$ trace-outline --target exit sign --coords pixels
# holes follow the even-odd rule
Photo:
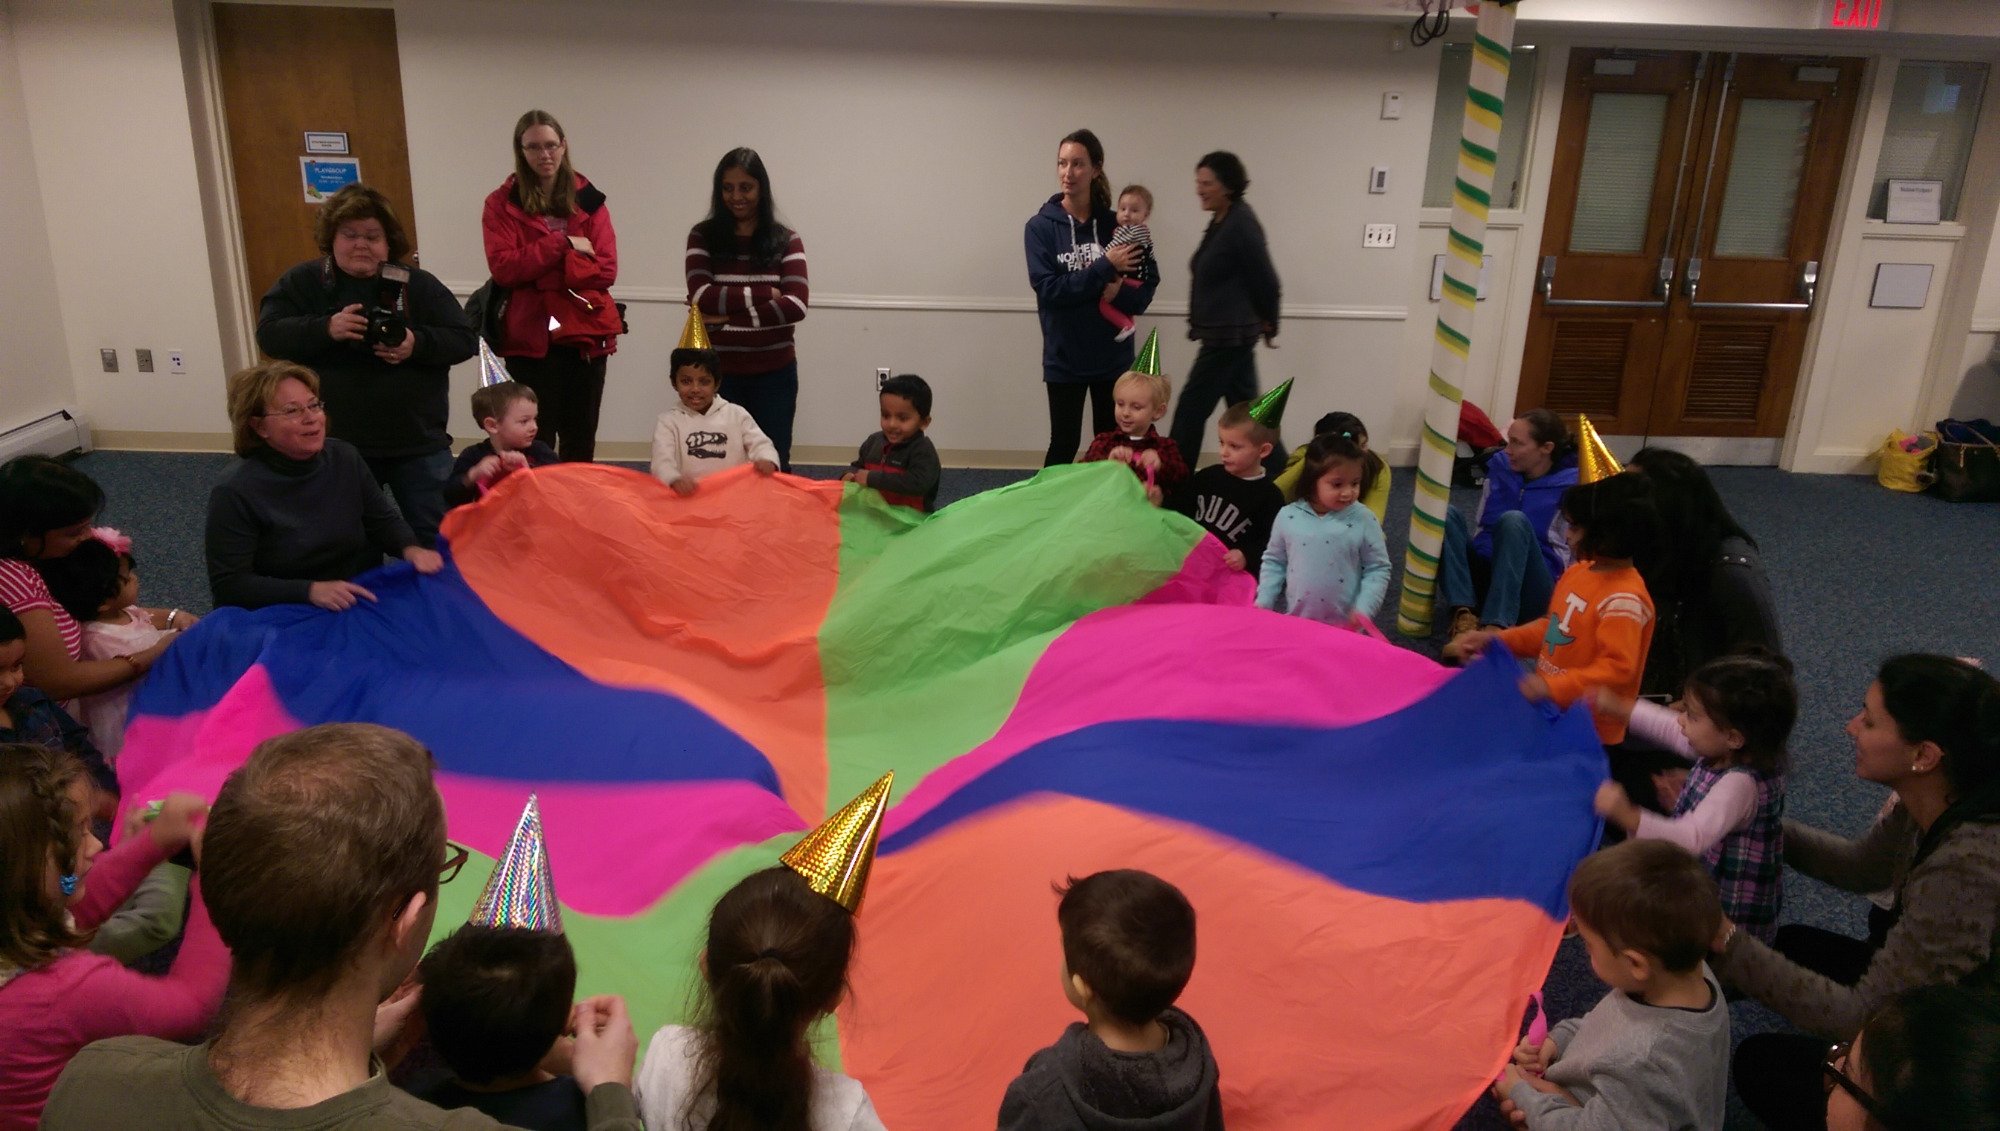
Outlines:
[[[1828,0],[1828,27],[1835,29],[1873,30],[1883,27],[1884,11],[1888,0]]]

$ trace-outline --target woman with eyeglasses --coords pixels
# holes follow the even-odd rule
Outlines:
[[[1995,1131],[2000,1128],[2000,995],[1954,987],[1928,987],[1901,994],[1873,1016],[1851,1044],[1840,1043],[1827,1050],[1822,1067],[1826,1097],[1822,1123],[1803,1118],[1794,1124],[1765,1117],[1772,1127],[1823,1126],[1828,1131]]]
[[[26,683],[58,703],[119,688],[138,680],[176,638],[170,634],[142,650],[105,659],[83,660],[81,626],[54,598],[34,563],[64,558],[92,536],[92,526],[106,502],[102,488],[79,469],[45,456],[28,454],[0,466],[0,601],[22,621],[27,649],[23,664]],[[196,618],[179,610],[147,609],[157,626],[170,629],[189,628]]]
[[[231,476],[211,492],[205,537],[207,566],[214,604],[256,608],[285,603],[308,603],[337,612],[375,596],[350,579],[382,564],[384,556],[402,557],[422,573],[435,573],[443,566],[440,554],[419,544],[408,523],[391,507],[355,446],[330,437],[318,376],[304,366],[276,360],[238,372],[229,379],[227,393],[235,450],[242,459]]]
[[[614,353],[623,320],[608,294],[617,277],[616,238],[604,193],[573,169],[563,127],[546,111],[530,110],[512,129],[514,172],[485,199],[482,221],[484,247],[492,281],[507,294],[499,341],[494,343],[514,379],[536,391],[542,429],[563,462],[592,461],[609,354]]]
[[[1788,820],[1784,827],[1785,862],[1802,874],[1856,894],[1890,890],[1895,898],[1890,912],[1870,914],[1870,938],[1863,940],[1795,923],[1780,928],[1770,945],[1724,924],[1711,965],[1724,982],[1766,1004],[1804,1032],[1755,1036],[1744,1041],[1732,1059],[1738,1091],[1751,1109],[1787,1119],[1813,1107],[1826,1043],[1851,1038],[1867,1018],[1905,991],[1924,986],[2000,987],[2000,683],[1969,661],[1915,653],[1886,660],[1847,729],[1854,742],[1856,776],[1889,787],[1895,794],[1868,832],[1853,840]],[[1815,1125],[1771,1121],[1774,1127]]]
[[[321,378],[324,399],[332,406],[333,436],[356,446],[376,480],[388,488],[423,546],[433,545],[445,508],[442,490],[453,461],[449,429],[449,369],[476,353],[476,335],[460,303],[439,279],[414,265],[413,245],[383,192],[359,183],[341,189],[319,206],[314,235],[321,255],[291,268],[269,289],[260,306],[256,341],[266,355],[311,367]]]

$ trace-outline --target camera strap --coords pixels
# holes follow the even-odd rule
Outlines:
[[[407,315],[408,311],[407,283],[398,283],[383,279],[378,270],[376,280],[376,305],[390,305],[382,302],[384,294],[393,291],[393,308],[396,313]],[[321,262],[322,289],[330,296],[334,295],[336,283],[336,269],[331,256],[325,256]]]

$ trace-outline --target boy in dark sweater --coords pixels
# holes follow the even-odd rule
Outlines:
[[[422,990],[419,1005],[430,1044],[452,1074],[449,1079],[410,1087],[413,1094],[442,1109],[472,1107],[507,1125],[541,1131],[582,1131],[587,1125],[584,1096],[573,1078],[548,1071],[551,1053],[570,1024],[577,971],[572,946],[562,932],[468,923],[431,948],[417,968]]]
[[[474,419],[489,437],[460,452],[444,485],[445,505],[455,508],[479,499],[482,487],[488,488],[511,471],[557,463],[556,452],[538,439],[538,399],[532,387],[508,380],[479,388],[472,394],[471,405]]]
[[[1093,1131],[1114,1126],[1139,1131],[1218,1131],[1223,1128],[1217,1065],[1199,1025],[1172,1004],[1191,977],[1195,953],[1195,913],[1180,890],[1147,872],[1115,869],[1071,881],[1063,891],[1058,911],[1064,955],[1063,993],[1087,1020],[1070,1026],[1056,1044],[1034,1054],[1004,1096],[998,1119],[998,1131]]]
[[[1217,429],[1221,462],[1198,471],[1175,506],[1223,543],[1229,567],[1256,575],[1277,516],[1286,500],[1262,464],[1274,448],[1277,431],[1253,419],[1246,402],[1226,408]]]
[[[1148,498],[1156,507],[1185,487],[1188,480],[1188,467],[1179,448],[1171,438],[1161,436],[1154,425],[1166,414],[1172,386],[1164,375],[1141,368],[1122,374],[1113,385],[1115,428],[1097,435],[1080,462],[1113,460],[1127,464],[1142,481]],[[1149,340],[1146,352],[1157,358],[1154,341]],[[1147,365],[1144,357],[1135,365]]]
[[[929,513],[935,509],[941,477],[941,465],[936,449],[924,432],[931,422],[932,392],[926,380],[914,374],[899,374],[884,381],[879,393],[881,430],[869,436],[842,479],[880,492],[886,501]]]

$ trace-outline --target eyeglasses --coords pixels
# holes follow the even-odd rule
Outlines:
[[[1850,1095],[1870,1116],[1879,1120],[1883,1117],[1877,1101],[1856,1083],[1846,1072],[1846,1062],[1852,1042],[1844,1041],[1832,1045],[1827,1052],[1823,1065],[1825,1090],[1830,1095],[1836,1086]]]
[[[274,416],[291,419],[304,414],[323,415],[326,410],[325,402],[318,400],[313,400],[304,405],[288,405],[274,409],[267,409],[257,415],[267,417]]]
[[[523,144],[521,147],[524,152],[533,153],[553,153],[562,149],[566,143],[560,141],[530,144]]]
[[[466,847],[447,840],[446,845],[446,857],[441,866],[439,874],[439,884],[450,883],[460,872],[468,859],[470,850]]]

